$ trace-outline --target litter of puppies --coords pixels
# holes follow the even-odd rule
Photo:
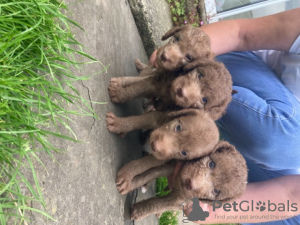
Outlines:
[[[175,27],[168,31],[161,39],[165,40],[171,37],[169,42],[157,50],[157,68],[145,65],[138,60],[134,62],[139,72],[138,76],[111,78],[108,90],[110,98],[113,103],[121,103],[139,97],[154,99],[153,104],[155,110],[139,115],[121,118],[110,112],[106,114],[106,122],[108,130],[123,137],[130,131],[138,129],[151,129],[149,141],[152,154],[143,158],[128,163],[119,170],[116,181],[119,194],[125,194],[146,184],[157,177],[173,175],[176,162],[180,161],[182,165],[172,184],[171,193],[163,197],[157,198],[152,198],[133,204],[131,212],[131,219],[138,220],[152,214],[157,214],[169,210],[178,210],[182,201],[196,197],[201,201],[210,204],[214,201],[230,201],[242,195],[245,189],[247,180],[247,169],[245,160],[235,147],[227,142],[219,141],[219,134],[218,129],[214,121],[220,118],[224,114],[233,94],[231,77],[228,71],[222,63],[216,61],[210,49],[210,39],[201,29],[188,25],[181,27]]]

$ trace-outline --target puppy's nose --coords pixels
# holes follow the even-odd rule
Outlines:
[[[151,144],[151,148],[153,152],[157,152],[158,150],[157,145],[155,141],[154,140]]]
[[[183,97],[182,92],[182,88],[178,88],[176,92],[177,96],[179,97]]]
[[[168,56],[164,51],[161,56],[161,61],[165,61],[163,62],[168,61]]]
[[[181,98],[185,97],[186,95],[185,90],[182,88],[178,88],[176,92],[177,96]]]
[[[185,183],[185,185],[188,190],[192,190],[193,188],[192,180],[191,179],[187,179]]]

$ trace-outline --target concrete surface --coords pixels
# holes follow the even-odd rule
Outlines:
[[[151,53],[166,42],[161,40],[161,37],[172,27],[172,23],[170,10],[167,1],[163,0],[128,0],[137,26],[145,48],[147,56],[150,57]]]
[[[44,154],[39,154],[47,170],[37,163],[35,163],[38,178],[40,181],[48,212],[55,220],[54,222],[48,220],[36,213],[30,214],[31,222],[27,224],[41,225],[45,224],[66,225],[101,225],[140,224],[153,225],[158,224],[158,220],[155,216],[151,216],[144,220],[133,223],[129,218],[129,210],[136,198],[137,191],[125,196],[119,195],[115,186],[116,171],[123,165],[131,160],[141,157],[143,146],[139,145],[138,132],[132,132],[123,139],[107,131],[105,121],[106,112],[111,111],[120,116],[125,116],[142,113],[141,101],[137,100],[118,105],[110,103],[107,88],[111,77],[118,76],[128,76],[137,74],[133,60],[137,58],[144,62],[148,61],[145,51],[127,0],[94,0],[74,1],[68,0],[69,10],[69,17],[76,21],[85,29],[85,33],[74,27],[75,38],[85,46],[85,51],[99,60],[105,65],[109,65],[107,72],[94,76],[90,80],[79,83],[75,85],[84,98],[97,102],[109,102],[103,105],[97,104],[91,105],[101,120],[85,117],[73,117],[74,122],[72,127],[81,143],[74,143],[63,140],[55,140],[57,147],[68,149],[63,153],[55,154],[56,162]],[[79,76],[97,73],[103,69],[100,64],[89,64],[73,72]],[[154,187],[153,184],[148,193],[137,197],[138,199],[147,198],[154,195]],[[31,204],[35,207],[40,208],[36,202]]]

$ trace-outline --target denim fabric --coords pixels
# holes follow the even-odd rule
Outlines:
[[[217,123],[220,130],[221,138],[233,144],[243,155],[246,159],[249,170],[249,182],[261,181],[289,174],[300,174],[300,104],[294,96],[283,84],[273,71],[257,56],[251,52],[233,52],[224,55],[218,56],[217,60],[224,63],[232,76],[233,82],[233,89],[237,91],[233,96],[225,114]],[[263,223],[266,224],[300,224],[300,215],[298,217],[282,221]]]
[[[232,76],[233,82],[233,87],[238,93],[234,94],[225,114],[218,122],[222,137],[234,145],[243,155],[262,167],[269,170],[300,169],[300,104],[293,95],[282,83],[279,79],[260,58],[250,52],[234,52],[228,54],[219,56],[217,59],[225,64]]]

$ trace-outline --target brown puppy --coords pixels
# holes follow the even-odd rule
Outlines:
[[[162,38],[162,40],[166,40],[170,37],[172,37],[168,43],[162,47],[157,50],[157,57],[156,61],[159,67],[167,71],[175,71],[186,66],[191,63],[204,58],[209,58],[213,59],[214,55],[211,51],[211,45],[209,36],[205,33],[199,28],[194,27],[190,25],[185,25],[187,26],[175,27],[168,31]]]
[[[169,110],[176,109],[176,107],[185,108],[197,108],[206,110],[214,120],[219,119],[225,111],[226,108],[231,99],[232,87],[232,82],[231,77],[228,71],[222,63],[213,60],[203,59],[189,65],[193,66],[193,64],[196,68],[189,72],[184,74],[178,74],[178,77],[172,75],[171,72],[159,75],[152,76],[134,77],[138,82],[126,86],[127,81],[132,78],[126,77],[116,78],[116,80],[112,79],[109,88],[109,93],[110,97],[113,102],[124,102],[133,98],[142,97],[159,99],[159,104],[155,104],[156,110]],[[148,67],[141,72],[150,70]]]
[[[198,159],[189,162],[185,162],[175,179],[171,193],[163,197],[155,197],[137,203],[133,205],[131,213],[131,219],[138,220],[152,214],[161,213],[168,210],[180,210],[179,206],[183,201],[196,197],[200,200],[209,204],[216,200],[223,202],[232,200],[240,196],[245,189],[247,180],[247,169],[245,161],[241,154],[231,145],[221,140],[213,149],[211,153]],[[170,176],[173,172],[174,164],[170,163],[165,163],[156,159],[152,155],[133,161],[127,164],[118,172],[116,181],[118,190],[121,194],[125,194],[160,176]]]
[[[173,79],[178,75],[177,71],[185,68],[190,69],[196,66],[193,63],[200,59],[213,59],[213,54],[210,50],[210,38],[199,28],[192,27],[191,25],[186,25],[188,26],[175,27],[170,30],[163,36],[163,40],[173,36],[168,43],[157,51],[157,57],[156,61],[160,68],[155,68],[151,66],[147,66],[136,59],[136,66],[141,76],[119,77],[111,78],[108,90],[112,102],[119,103],[138,97],[156,97],[157,87],[166,85],[163,84],[170,84]],[[163,91],[158,96],[164,95],[167,91]],[[164,88],[168,91],[169,87]]]
[[[155,111],[136,116],[120,118],[111,113],[107,113],[106,119],[107,127],[110,132],[116,133],[124,136],[128,132],[138,129],[154,129],[150,136],[150,144],[153,155],[158,159],[163,160],[177,159],[182,160],[188,160],[200,157],[209,154],[218,141],[219,139],[219,134],[218,129],[214,122],[205,111],[194,109],[183,109],[183,110],[168,112],[163,112]]]
[[[137,60],[135,62],[137,69],[140,73],[140,79],[134,76],[130,77],[126,77],[112,78],[112,83],[117,81],[122,86],[126,86],[139,81],[145,77],[163,73],[168,72],[166,71],[172,72],[177,71],[187,66],[187,70],[192,68],[189,64],[203,58],[208,58],[212,59],[214,56],[210,49],[210,37],[199,28],[194,27],[190,25],[185,25],[187,26],[175,27],[171,28],[162,38],[162,41],[172,37],[168,43],[157,50],[157,56],[156,61],[160,68],[157,69],[151,66],[146,65]],[[171,74],[176,75],[176,72]]]
[[[169,91],[169,95],[171,98],[170,102],[174,102],[178,106],[185,108],[196,108],[203,109],[208,112],[213,120],[219,119],[224,113],[228,104],[231,100],[232,90],[232,83],[231,76],[228,71],[223,64],[215,61],[209,60],[205,60],[199,61],[193,64],[198,66],[195,69],[183,76],[180,76],[172,82],[171,87]]]
[[[166,71],[176,71],[181,68],[183,68],[191,63],[201,59],[207,58],[211,59],[215,56],[211,51],[210,47],[211,45],[209,36],[205,33],[199,28],[194,27],[190,25],[183,26],[179,26],[171,28],[162,38],[162,41],[172,37],[167,44],[161,47],[157,50],[157,56],[156,61],[159,67],[160,68]],[[138,72],[140,72],[148,66],[142,63],[138,59],[135,62]],[[186,69],[191,69],[191,67],[187,67]]]

